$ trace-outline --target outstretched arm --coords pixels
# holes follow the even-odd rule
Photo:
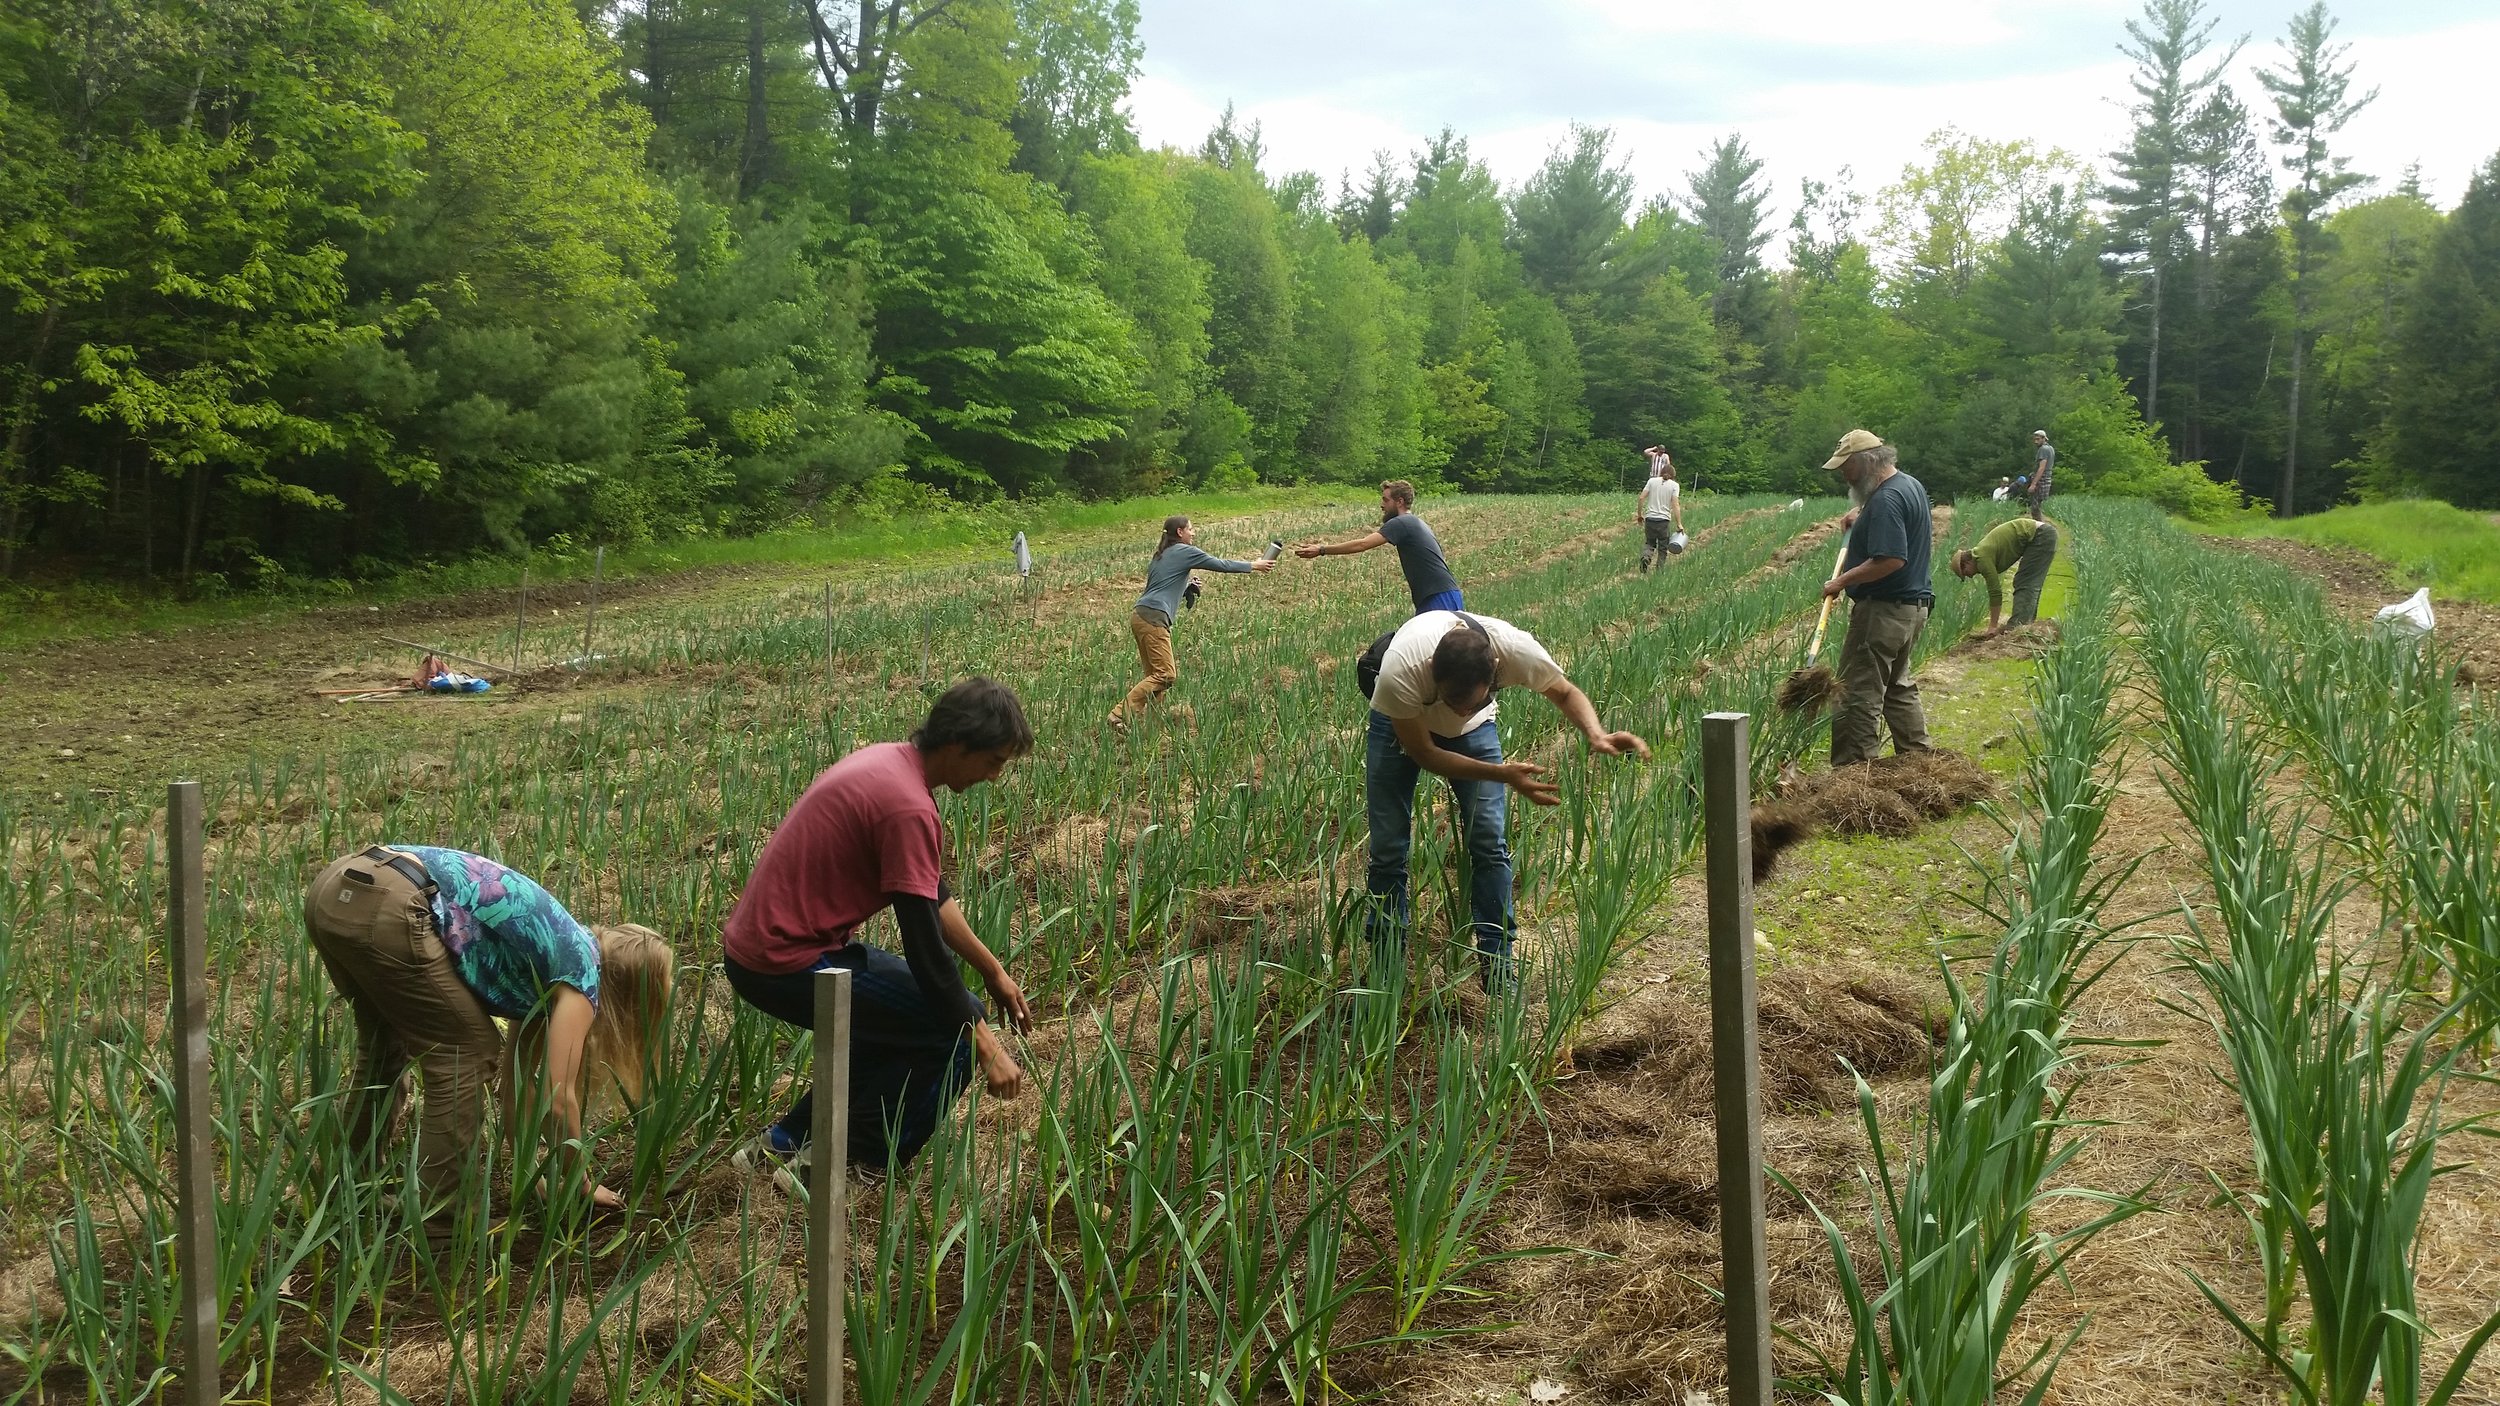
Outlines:
[[[1590,700],[1577,686],[1566,680],[1541,691],[1583,735],[1592,751],[1610,755],[1636,755],[1645,759],[1650,755],[1645,740],[1630,732],[1611,732],[1605,729]]]
[[[1534,803],[1548,807],[1559,803],[1559,788],[1543,777],[1543,768],[1526,761],[1486,762],[1438,746],[1421,718],[1392,718],[1393,730],[1403,750],[1420,768],[1454,781],[1487,781],[1509,786]]]
[[[1387,539],[1377,530],[1360,537],[1345,542],[1329,544],[1310,544],[1295,548],[1296,557],[1310,559],[1315,557],[1357,554],[1385,545]]]

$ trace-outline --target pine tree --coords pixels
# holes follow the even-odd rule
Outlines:
[[[2447,217],[2415,288],[2396,349],[2387,438],[2374,466],[2376,485],[2383,491],[2429,494],[2475,510],[2500,508],[2500,472],[2490,452],[2500,441],[2500,356],[2500,154],[2476,175],[2458,208]]]
[[[2203,58],[2219,22],[2205,14],[2204,0],[2147,0],[2142,18],[2127,22],[2128,43],[2120,51],[2136,65],[2129,84],[2137,97],[2129,146],[2112,155],[2114,177],[2106,197],[2113,209],[2111,253],[2122,268],[2141,275],[2145,323],[2141,378],[2144,419],[2158,421],[2165,315],[2180,292],[2175,272],[2186,259],[2192,195],[2181,186],[2189,166],[2194,117],[2245,40],[2234,42],[2208,63]]]
[[[2316,274],[2333,243],[2323,217],[2339,196],[2367,182],[2369,177],[2349,171],[2347,158],[2334,155],[2328,141],[2376,96],[2376,89],[2356,97],[2351,94],[2352,65],[2344,61],[2348,46],[2331,43],[2335,25],[2322,0],[2294,15],[2285,43],[2288,58],[2281,68],[2260,71],[2258,77],[2276,104],[2271,136],[2286,151],[2281,164],[2295,179],[2281,206],[2291,250],[2289,274],[2292,299],[2286,444],[2275,509],[2284,516],[2296,513],[2300,448],[2305,427],[2303,397],[2307,359],[2316,333],[2314,318],[2319,295]]]
[[[1712,145],[1700,170],[1689,173],[1687,207],[1716,247],[1712,319],[1722,324],[1741,321],[1749,332],[1758,333],[1757,319],[1741,317],[1759,293],[1762,268],[1760,252],[1771,236],[1766,221],[1767,188],[1759,183],[1764,163],[1750,152],[1740,134],[1730,134]]]
[[[1566,138],[1552,149],[1543,165],[1528,179],[1513,202],[1513,218],[1522,267],[1531,285],[1558,298],[1594,291],[1621,238],[1634,187],[1628,170],[1612,162],[1613,131],[1574,124]]]

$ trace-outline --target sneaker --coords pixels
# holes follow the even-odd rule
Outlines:
[[[810,1159],[807,1147],[783,1148],[776,1139],[774,1130],[768,1130],[736,1149],[731,1158],[732,1166],[743,1175],[755,1175],[768,1171],[775,1186],[789,1194],[803,1194],[804,1180]]]

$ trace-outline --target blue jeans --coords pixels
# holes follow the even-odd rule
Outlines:
[[[1416,788],[1423,769],[1401,748],[1390,719],[1375,709],[1370,713],[1365,762],[1366,801],[1370,850],[1366,934],[1378,954],[1401,953],[1409,925],[1408,875]],[[1507,786],[1490,781],[1450,781],[1470,866],[1471,941],[1487,968],[1488,985],[1506,971],[1514,934],[1511,857],[1506,844]],[[1489,722],[1459,738],[1434,737],[1437,747],[1492,764],[1503,761],[1496,722]]]
[[[1461,611],[1465,609],[1462,591],[1454,589],[1437,593],[1427,598],[1417,606],[1415,614],[1438,610]]]
[[[779,974],[755,972],[724,956],[725,973],[740,998],[772,1018],[812,1031],[816,972],[841,967],[853,972],[848,1154],[851,1165],[874,1170],[908,1165],[934,1133],[939,1119],[969,1083],[974,1057],[969,1029],[948,1029],[926,1002],[904,958],[855,940],[825,955],[812,970]],[[803,1092],[777,1124],[792,1143],[805,1145],[811,1134],[813,1087]]]

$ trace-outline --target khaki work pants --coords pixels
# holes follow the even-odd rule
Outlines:
[[[353,1155],[369,1161],[398,1110],[404,1074],[412,1059],[424,1081],[418,1142],[419,1176],[431,1216],[473,1170],[485,1094],[498,1076],[504,1037],[476,995],[461,981],[436,929],[425,892],[389,866],[355,855],[333,862],[314,882],[305,898],[306,930],[334,985],[354,1010],[360,1055],[346,1118]]]
[[[1151,701],[1178,682],[1169,626],[1150,619],[1142,613],[1132,613],[1131,625],[1145,677],[1133,687],[1113,713],[1114,718],[1140,711]]]
[[[1890,730],[1896,753],[1923,751],[1930,745],[1916,681],[1910,674],[1912,654],[1929,615],[1929,606],[1895,601],[1854,600],[1841,652],[1840,698],[1833,717],[1831,763],[1835,767],[1873,760],[1879,749],[1878,715]]]
[[[2043,523],[2019,560],[2013,578],[2011,614],[2007,622],[2011,626],[2029,625],[2037,620],[2039,603],[2056,551],[2059,536],[2054,525]]]

